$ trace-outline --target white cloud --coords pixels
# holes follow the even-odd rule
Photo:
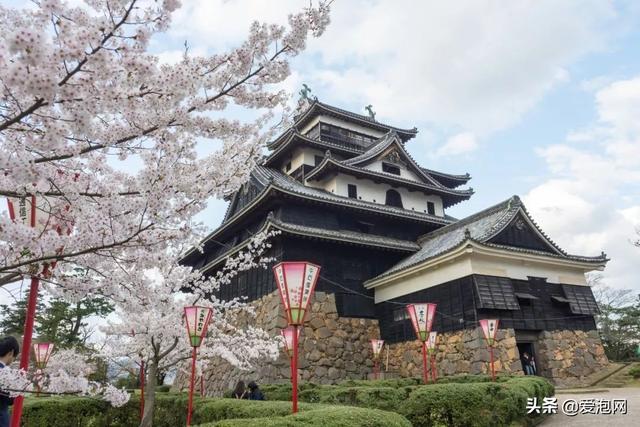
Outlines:
[[[640,111],[640,77],[611,83],[595,93],[598,121],[581,133],[581,138],[575,139],[576,132],[570,134],[567,143],[555,145],[538,150],[538,154],[545,160],[552,177],[526,194],[525,202],[542,227],[562,246],[571,252],[585,254],[596,254],[603,250],[612,258],[604,274],[607,283],[620,288],[638,288],[637,277],[637,266],[640,259],[640,250],[630,244],[640,223],[640,126],[633,119]],[[579,146],[572,145],[578,139]]]
[[[294,62],[294,67],[321,99],[350,107],[372,103],[381,119],[411,126],[428,121],[444,127],[462,128],[483,136],[490,132],[507,127],[518,121],[549,89],[570,79],[567,66],[583,55],[606,46],[610,33],[622,27],[613,3],[594,0],[583,2],[559,2],[552,0],[529,2],[497,2],[472,0],[452,2],[402,0],[390,2],[367,0],[346,1],[332,4],[332,23],[322,38],[309,42],[309,50]],[[280,1],[275,8],[273,3],[259,0],[228,1],[224,0],[189,0],[176,14],[169,36],[177,40],[188,39],[190,44],[211,52],[239,44],[244,39],[251,20],[285,23],[288,14],[304,8],[308,3],[292,0]]]
[[[478,147],[478,143],[473,133],[469,132],[464,132],[455,135],[449,138],[444,145],[437,150],[435,155],[438,157],[443,156],[456,156],[469,153],[475,151]]]

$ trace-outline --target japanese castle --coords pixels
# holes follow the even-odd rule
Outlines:
[[[383,338],[386,346],[386,370],[400,376],[420,375],[419,345],[404,306],[410,302],[438,303],[433,329],[439,332],[437,358],[441,375],[487,372],[486,348],[478,331],[478,319],[495,318],[500,320],[497,344],[498,372],[522,373],[522,353],[534,356],[538,373],[558,383],[577,383],[607,364],[593,317],[599,311],[584,273],[605,268],[606,255],[586,256],[567,254],[540,229],[517,195],[461,220],[447,215],[447,209],[471,198],[470,175],[441,172],[420,166],[407,151],[418,129],[403,129],[377,121],[370,107],[368,115],[360,115],[314,100],[307,100],[291,127],[268,145],[269,153],[238,192],[232,195],[222,224],[203,241],[203,252],[193,249],[183,257],[183,262],[212,275],[223,266],[226,258],[242,250],[259,231],[277,230],[269,255],[280,261],[306,260],[322,266],[315,302],[301,341],[302,379],[326,383],[365,377],[371,368],[366,356],[370,338]],[[259,268],[241,273],[218,291],[221,299],[245,297],[258,309],[258,324],[276,334],[283,325],[272,270]],[[282,360],[257,368],[256,375],[263,382],[283,380],[288,375]],[[221,389],[244,375],[221,365],[215,375],[226,377]]]

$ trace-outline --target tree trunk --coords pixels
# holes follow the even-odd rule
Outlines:
[[[152,358],[149,362],[147,380],[145,386],[145,402],[143,418],[140,424],[140,427],[151,427],[153,424],[153,418],[155,402],[155,392],[157,381],[158,361]]]

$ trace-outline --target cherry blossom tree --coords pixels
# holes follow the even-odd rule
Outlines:
[[[40,266],[57,262],[52,280],[71,292],[84,292],[89,282],[103,287],[120,286],[110,273],[130,262],[149,269],[164,261],[156,256],[174,241],[196,242],[203,231],[192,218],[206,206],[207,198],[228,196],[242,184],[260,156],[262,145],[271,138],[286,113],[287,94],[277,86],[290,74],[289,61],[304,49],[308,38],[320,36],[329,22],[329,5],[321,1],[289,17],[287,26],[252,23],[247,39],[235,49],[209,56],[193,56],[187,51],[177,64],[161,64],[158,57],[147,52],[150,38],[169,27],[171,14],[181,4],[176,0],[86,0],[82,6],[72,6],[62,0],[38,0],[30,7],[15,10],[0,5],[0,195],[13,198],[35,195],[40,216],[38,227],[33,228],[0,217],[0,275],[4,283],[40,270]],[[224,110],[230,106],[253,111],[253,119],[242,122],[225,117]],[[210,155],[198,156],[198,147],[218,147]],[[74,267],[92,272],[82,277],[72,274]]]
[[[87,378],[97,368],[92,364],[86,361],[86,357],[72,350],[57,350],[52,354],[47,367],[43,370],[37,369],[30,372],[6,367],[0,370],[0,389],[12,396],[39,393],[50,395],[75,395],[96,397],[106,400],[116,407],[122,406],[128,402],[130,396],[126,391],[120,390],[109,384],[100,384]]]
[[[184,307],[196,304],[212,308],[214,312],[213,319],[208,328],[208,334],[199,350],[199,372],[206,369],[208,361],[220,357],[240,368],[250,368],[255,360],[274,359],[278,356],[280,340],[269,336],[265,331],[249,326],[243,319],[254,314],[252,307],[241,300],[221,301],[215,297],[216,291],[240,272],[252,268],[264,268],[271,259],[262,256],[270,247],[267,239],[274,233],[261,233],[254,236],[245,250],[227,259],[225,266],[215,276],[205,277],[190,268],[180,266],[176,263],[165,263],[152,270],[142,271],[134,266],[126,272],[130,279],[128,283],[124,274],[119,275],[122,284],[110,298],[116,303],[115,319],[102,329],[108,338],[101,352],[113,361],[122,361],[129,366],[133,362],[144,361],[147,368],[144,414],[141,426],[151,426],[155,405],[155,392],[158,374],[175,368],[191,357],[191,349],[183,317]],[[191,288],[189,293],[179,292],[186,287]]]

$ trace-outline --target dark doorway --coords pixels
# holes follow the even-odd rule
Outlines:
[[[519,352],[522,370],[525,375],[538,375],[538,369],[533,343],[531,342],[518,342],[517,347]],[[524,355],[528,355],[528,357]],[[526,367],[529,366],[529,368]]]

